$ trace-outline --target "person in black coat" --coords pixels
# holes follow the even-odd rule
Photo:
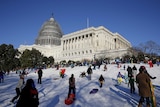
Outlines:
[[[35,89],[35,85],[33,79],[28,79],[25,86],[22,90],[21,95],[20,93],[20,97],[16,105],[16,107],[38,107],[39,103],[38,92],[36,88]]]
[[[101,74],[99,78],[100,85],[100,89],[102,87],[103,83],[105,80],[102,74]]]
[[[132,69],[129,65],[127,69],[128,73],[129,80],[130,88],[130,93],[135,93],[135,88],[134,81],[134,77]]]
[[[88,79],[91,80],[91,77],[92,71],[91,64],[87,70],[88,75]]]
[[[72,90],[75,98],[75,78],[73,73],[69,79],[69,86],[68,99],[71,93]]]
[[[38,84],[41,84],[42,83],[41,78],[42,80],[42,75],[43,73],[41,67],[38,71]]]

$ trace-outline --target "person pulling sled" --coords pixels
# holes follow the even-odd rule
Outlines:
[[[73,103],[75,99],[75,79],[73,73],[69,79],[69,89],[68,96],[64,101],[66,105],[69,105]],[[72,90],[72,94],[71,92]]]

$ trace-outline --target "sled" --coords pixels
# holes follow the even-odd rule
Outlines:
[[[94,94],[98,92],[98,89],[93,89],[88,93],[93,94]]]
[[[122,77],[118,77],[117,79],[117,83],[120,84],[122,83],[123,79]]]
[[[67,97],[64,102],[65,102],[66,105],[69,105],[73,103],[75,99],[75,94],[70,94],[68,99]]]
[[[150,82],[150,86],[151,94],[151,101],[152,107],[156,107],[156,99],[154,93],[154,88],[152,84],[152,82]]]

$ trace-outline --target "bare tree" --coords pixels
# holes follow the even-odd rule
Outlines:
[[[143,53],[151,55],[150,56],[150,58],[153,53],[154,55],[157,54],[157,55],[160,54],[160,45],[159,45],[153,41],[148,41],[144,43],[141,43],[139,46],[139,47]]]

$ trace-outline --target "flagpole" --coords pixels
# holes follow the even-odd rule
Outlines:
[[[89,18],[87,18],[87,29],[89,26]]]

